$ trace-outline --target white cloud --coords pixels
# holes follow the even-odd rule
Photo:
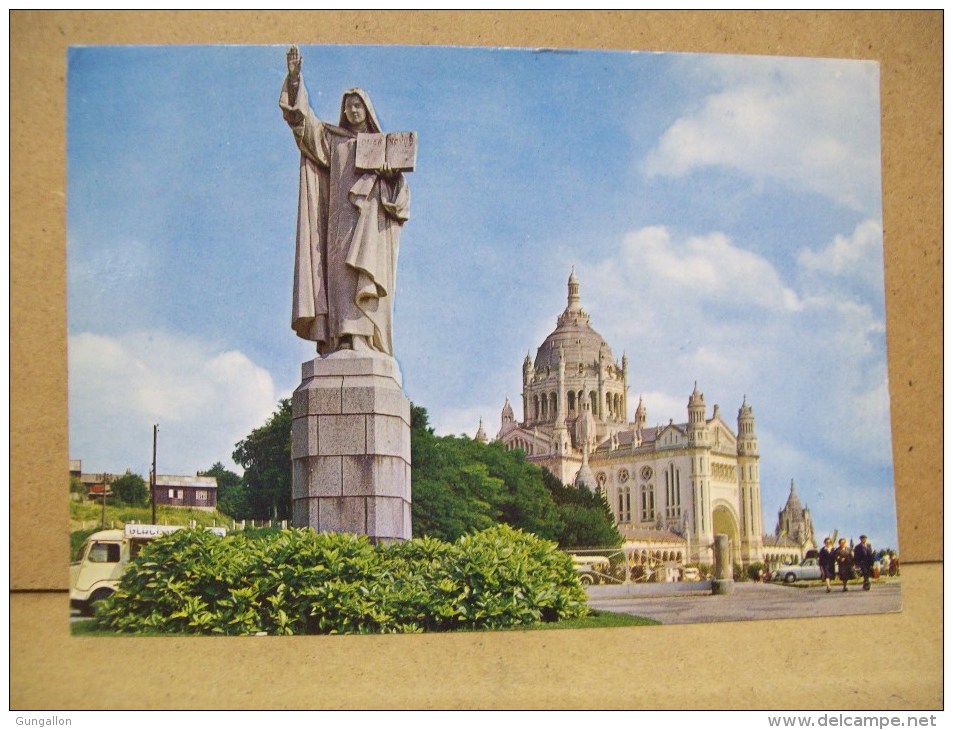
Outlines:
[[[731,352],[722,351],[715,347],[712,342],[699,347],[691,353],[685,353],[678,358],[679,365],[686,371],[713,376],[717,376],[719,380],[731,377],[740,371],[749,372],[746,361],[737,357],[731,357]]]
[[[235,443],[262,424],[275,409],[278,397],[270,374],[236,350],[219,351],[207,343],[170,333],[138,332],[115,338],[85,331],[69,337],[70,456],[84,461],[84,471],[119,471],[127,467],[145,475],[151,462],[152,424],[159,424],[158,469],[162,473],[190,474],[221,461],[228,466]]]
[[[642,164],[646,175],[681,176],[700,168],[716,166],[735,170],[759,180],[772,179],[783,181],[794,188],[819,193],[853,209],[879,210],[879,80],[876,63],[744,58],[742,63],[736,59],[707,59],[706,71],[715,90],[668,127]]]
[[[597,281],[603,281],[605,277],[618,277],[624,274],[624,290],[643,300],[646,293],[656,294],[663,299],[675,299],[760,309],[797,310],[800,306],[797,295],[786,286],[772,264],[760,255],[735,246],[727,236],[718,232],[676,240],[665,226],[651,226],[626,234],[617,259],[606,261],[598,268]]]
[[[849,236],[838,235],[824,248],[817,250],[806,248],[799,252],[797,261],[804,274],[816,274],[841,280],[858,281],[870,289],[881,293],[883,286],[883,237],[881,223],[876,220],[867,220],[860,223]]]
[[[791,477],[816,497],[816,518],[845,527],[893,496],[888,477],[878,485],[877,478],[888,473],[891,462],[889,400],[886,386],[884,331],[881,306],[865,287],[852,294],[841,279],[867,267],[877,248],[867,243],[874,226],[865,224],[843,239],[853,241],[855,266],[844,269],[844,277],[825,276],[822,288],[815,273],[796,272],[800,289],[766,258],[742,249],[720,232],[682,238],[660,226],[630,232],[612,256],[579,269],[582,302],[592,316],[592,326],[604,336],[618,357],[624,349],[630,360],[629,418],[642,393],[651,425],[685,421],[687,400],[696,379],[710,409],[719,402],[724,420],[732,426],[743,395],[754,408],[762,443],[762,470],[766,515],[782,505]],[[826,243],[809,249],[823,251]]]

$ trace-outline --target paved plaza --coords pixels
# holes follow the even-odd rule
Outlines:
[[[674,587],[666,591],[663,584],[644,586],[599,586],[589,591],[591,607],[598,610],[635,615],[654,619],[663,624],[674,624],[769,619],[837,616],[894,612],[901,610],[900,581],[874,582],[870,591],[863,591],[859,583],[850,585],[846,593],[837,585],[829,595],[823,586],[794,587],[777,584],[737,583],[730,595],[711,595],[709,583],[697,583],[698,590],[686,590],[686,584],[667,584]]]

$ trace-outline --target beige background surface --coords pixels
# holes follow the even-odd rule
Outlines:
[[[146,707],[776,707],[938,708],[942,702],[942,569],[938,564],[909,567],[910,563],[942,560],[942,100],[942,12],[403,12],[15,12],[11,13],[11,389],[11,706],[15,708]],[[904,613],[890,616],[644,629],[416,637],[323,637],[233,640],[71,639],[67,633],[65,592],[66,585],[67,519],[64,495],[67,464],[65,261],[65,49],[71,44],[292,43],[438,44],[564,47],[865,58],[881,61],[886,303],[895,474],[904,572]],[[115,658],[120,649],[127,656],[140,655],[136,673],[119,674],[111,686],[92,691],[83,671],[92,662]],[[816,677],[840,669],[846,679],[819,691]],[[262,675],[282,680],[264,685]]]

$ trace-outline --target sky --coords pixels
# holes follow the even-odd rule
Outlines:
[[[522,359],[541,345],[565,307],[569,272],[575,266],[584,307],[616,356],[629,355],[629,420],[641,395],[651,424],[684,423],[694,382],[732,427],[743,398],[754,408],[761,458],[761,495],[766,531],[772,531],[793,479],[819,534],[869,535],[875,547],[897,546],[886,356],[880,166],[879,66],[874,62],[750,56],[430,47],[301,46],[304,79],[317,116],[336,122],[343,89],[359,85],[368,92],[385,130],[418,132],[417,170],[408,174],[412,207],[401,237],[395,308],[395,351],[409,399],[425,407],[438,434],[475,434],[480,419],[495,434],[505,397],[520,407]],[[290,322],[299,154],[276,104],[286,70],[285,48],[274,46],[71,47],[68,62],[67,225],[70,453],[89,472],[149,471],[153,424],[158,424],[158,472],[190,475],[219,461],[231,468],[234,445],[266,420],[300,382],[301,363],[314,357],[314,344],[294,337]]]

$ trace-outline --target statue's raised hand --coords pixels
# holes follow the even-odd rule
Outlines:
[[[287,62],[288,74],[291,79],[297,79],[300,74],[301,65],[303,60],[296,45],[292,45],[287,52]]]

